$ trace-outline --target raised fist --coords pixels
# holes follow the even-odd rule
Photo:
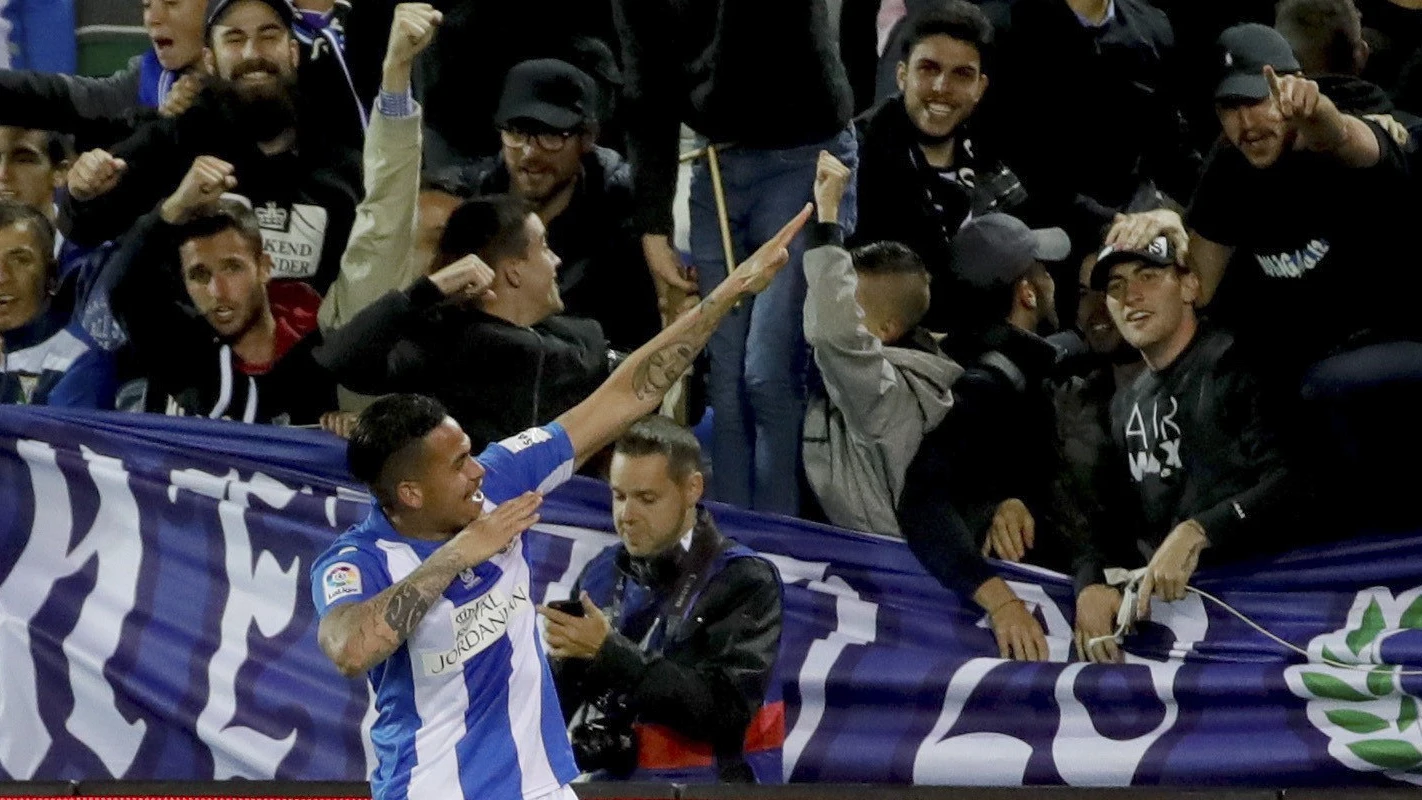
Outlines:
[[[69,170],[67,176],[68,191],[73,199],[80,201],[88,201],[107,193],[117,186],[127,168],[126,162],[101,149],[96,149],[87,152],[80,156]]]

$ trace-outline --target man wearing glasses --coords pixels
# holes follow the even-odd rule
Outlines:
[[[597,90],[593,79],[569,63],[552,59],[524,61],[510,69],[495,117],[502,144],[501,153],[475,165],[470,182],[479,194],[513,194],[528,202],[546,226],[550,247],[564,259],[558,279],[567,314],[594,319],[601,324],[611,346],[631,352],[660,330],[655,293],[649,273],[643,268],[640,241],[629,225],[632,217],[630,170],[616,151],[597,146]]]

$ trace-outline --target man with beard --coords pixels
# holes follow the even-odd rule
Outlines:
[[[1060,568],[1067,559],[1056,521],[1059,455],[1053,408],[1047,382],[1058,357],[1055,348],[1036,333],[1056,327],[1055,285],[1043,262],[1066,259],[1072,244],[1061,229],[1034,230],[1007,214],[989,214],[968,222],[953,240],[952,251],[953,290],[960,298],[959,326],[943,343],[945,352],[967,370],[953,385],[954,405],[941,424],[925,436],[906,474],[898,506],[899,525],[907,543],[929,572],[946,587],[982,606],[995,634],[1001,658],[1045,660],[1048,654],[1043,630],[1024,603],[985,561],[989,552],[1006,561],[1027,561]]]
[[[1418,290],[1416,270],[1398,259],[1398,239],[1413,225],[1418,211],[1406,153],[1380,125],[1345,112],[1316,82],[1299,74],[1301,65],[1284,37],[1272,28],[1250,24],[1227,29],[1219,40],[1215,105],[1225,133],[1207,163],[1187,219],[1190,230],[1188,264],[1200,279],[1200,304],[1208,304],[1211,319],[1231,329],[1241,350],[1251,353],[1267,383],[1266,389],[1285,416],[1287,444],[1338,493],[1340,503],[1382,515],[1382,521],[1408,524],[1416,519],[1409,471],[1392,469],[1392,454],[1422,446],[1414,426],[1398,425],[1418,405],[1422,358],[1417,315],[1410,305]],[[1323,433],[1330,432],[1340,440],[1331,447]],[[1300,324],[1281,324],[1283,312]]]
[[[153,48],[131,59],[123,69],[105,77],[93,77],[26,70],[0,70],[0,123],[53,130],[75,136],[80,149],[107,147],[132,135],[137,127],[159,116],[175,116],[188,110],[203,88],[204,21],[209,0],[144,0],[142,21]],[[389,22],[379,4],[360,3],[361,12],[347,22],[358,41],[359,59],[345,56],[346,36],[336,33],[341,24],[332,15],[301,11],[293,29],[301,45],[298,72],[308,118],[340,143],[358,146],[365,127],[365,114],[358,98],[373,93],[373,67],[365,62],[379,58],[365,42],[381,37]]]
[[[240,182],[261,227],[264,249],[273,258],[272,279],[303,281],[322,294],[338,272],[341,253],[349,233],[359,189],[359,159],[354,150],[334,145],[317,131],[298,125],[296,81],[298,46],[291,34],[292,9],[284,0],[218,0],[208,19],[204,65],[213,85],[185,115],[152,123],[109,151],[93,150],[80,157],[69,173],[69,192],[61,204],[61,226],[71,240],[88,246],[119,237],[177,186],[195,159],[209,155],[231,167],[227,176]]]
[[[257,216],[239,200],[221,193],[233,187],[227,164],[207,155],[196,159],[177,190],[154,212],[143,219],[116,258],[127,268],[113,292],[112,303],[130,336],[139,368],[148,381],[144,410],[266,423],[313,424],[336,406],[334,381],[310,355],[320,340],[315,317],[321,298],[302,282],[270,282],[274,260],[265,250]],[[168,264],[176,251],[180,263],[176,270]]]
[[[550,247],[564,260],[558,279],[567,314],[597,320],[614,349],[631,351],[649,339],[659,328],[655,290],[648,272],[642,267],[639,235],[629,226],[633,211],[630,169],[615,151],[597,146],[597,88],[592,78],[572,65],[552,58],[522,62],[509,71],[495,119],[502,141],[501,155],[475,164],[471,182],[481,194],[511,193],[525,200],[545,223]]]

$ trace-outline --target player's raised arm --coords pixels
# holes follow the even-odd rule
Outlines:
[[[579,464],[615,439],[635,421],[656,409],[667,392],[691,365],[725,315],[740,301],[765,289],[788,260],[788,246],[809,218],[814,206],[807,205],[775,235],[733,271],[690,312],[684,315],[635,352],[588,398],[558,418],[572,443]]]

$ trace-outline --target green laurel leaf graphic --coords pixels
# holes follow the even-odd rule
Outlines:
[[[1301,679],[1308,691],[1318,698],[1357,702],[1369,701],[1373,698],[1351,687],[1339,679],[1326,674],[1310,672],[1302,672]]]
[[[1392,668],[1386,667],[1380,667],[1369,672],[1365,683],[1370,691],[1377,696],[1386,696],[1393,692]]]
[[[1399,622],[1399,627],[1405,629],[1422,629],[1422,596],[1418,596],[1402,615]]]
[[[1380,606],[1374,597],[1370,602],[1363,616],[1360,627],[1356,630],[1349,633],[1346,638],[1346,643],[1354,655],[1359,654],[1361,650],[1375,639],[1385,626]]]
[[[1406,741],[1391,739],[1383,739],[1357,742],[1348,745],[1349,749],[1362,760],[1384,769],[1405,770],[1410,769],[1422,763],[1422,753]]]
[[[1386,720],[1372,714],[1364,712],[1342,709],[1327,712],[1326,717],[1333,723],[1355,734],[1364,734],[1373,733],[1391,727]]]
[[[1401,702],[1401,706],[1397,723],[1397,728],[1399,732],[1404,731],[1416,723],[1418,719],[1418,710],[1415,698],[1409,695],[1404,695]]]
[[[1345,659],[1339,658],[1328,646],[1323,646],[1321,653],[1323,659],[1334,662],[1347,664],[1348,663],[1355,663],[1355,659]]]

